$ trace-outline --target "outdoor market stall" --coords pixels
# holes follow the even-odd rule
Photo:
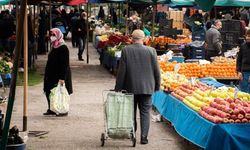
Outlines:
[[[160,113],[164,118],[171,122],[177,133],[186,139],[199,146],[202,148],[209,150],[219,149],[223,150],[236,149],[247,150],[250,146],[250,137],[247,135],[250,131],[250,124],[232,124],[234,123],[226,124],[216,124],[204,118],[196,112],[190,108],[182,102],[170,94],[167,94],[163,92],[158,92],[153,95],[153,104]]]

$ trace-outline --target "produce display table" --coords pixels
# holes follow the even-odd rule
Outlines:
[[[234,150],[239,149],[244,150],[248,150],[250,146],[250,135],[249,137],[250,129],[250,124],[215,124],[209,121],[204,118],[187,106],[182,102],[174,97],[170,94],[167,94],[163,92],[156,92],[153,96],[153,104],[162,116],[166,119],[171,122],[178,134],[195,144],[207,150]]]
[[[101,58],[103,60],[101,60],[103,65],[109,69],[111,69],[111,70],[113,73],[117,70],[120,58],[118,57],[114,57],[108,54],[106,50],[103,50]]]

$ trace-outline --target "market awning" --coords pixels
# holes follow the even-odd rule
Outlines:
[[[215,6],[229,6],[244,7],[250,7],[250,0],[216,0],[216,1],[214,5]]]
[[[4,5],[10,3],[10,0],[0,0],[0,5]]]
[[[70,0],[66,3],[69,5],[73,6],[85,3],[87,3],[87,0]]]
[[[171,4],[178,6],[191,6],[195,5],[195,0],[171,0],[171,1],[170,5]]]
[[[214,6],[214,4],[216,0],[195,0],[195,2],[202,10],[207,11],[211,10]]]

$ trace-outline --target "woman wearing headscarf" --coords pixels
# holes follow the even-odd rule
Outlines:
[[[54,28],[50,30],[50,38],[52,45],[52,50],[48,53],[48,58],[45,70],[44,83],[44,92],[45,92],[48,103],[48,110],[42,115],[55,115],[55,113],[54,112],[50,110],[50,101],[49,97],[51,90],[52,89],[59,84],[63,84],[65,83],[66,88],[69,94],[73,93],[72,87],[71,72],[69,61],[69,51],[63,39],[63,35],[59,28]]]

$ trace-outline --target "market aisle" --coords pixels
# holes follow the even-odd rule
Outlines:
[[[42,83],[38,85],[29,88],[29,106],[28,129],[31,131],[49,131],[48,134],[38,137],[29,137],[27,150],[80,150],[105,149],[109,150],[124,149],[134,149],[136,148],[131,148],[132,143],[128,140],[120,141],[109,141],[106,143],[104,148],[100,147],[100,136],[104,129],[103,109],[102,90],[111,89],[114,87],[115,79],[109,72],[99,65],[99,57],[95,49],[94,49],[90,43],[90,64],[88,65],[84,62],[79,62],[77,59],[77,49],[71,47],[71,45],[68,41],[68,45],[70,49],[74,92],[71,98],[69,117],[46,117],[41,114],[46,111],[47,103],[42,91],[43,85]],[[138,138],[136,149],[151,150],[160,149],[178,150],[189,149],[198,149],[195,146],[188,144],[165,123],[153,123],[152,121],[150,132],[148,145],[140,145]],[[12,125],[17,125],[20,130],[22,130],[22,87],[18,87],[15,106],[12,120]],[[39,54],[37,62],[38,70],[43,72],[47,56]],[[137,133],[137,138],[139,134]]]

